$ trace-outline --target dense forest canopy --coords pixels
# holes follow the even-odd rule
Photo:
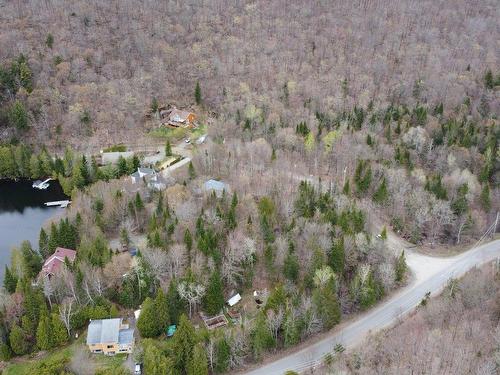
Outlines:
[[[253,2],[211,1],[86,1],[67,3],[50,0],[41,3],[37,1],[9,2],[2,4],[0,15],[0,61],[14,61],[23,53],[31,67],[35,88],[31,94],[21,91],[14,95],[29,109],[31,128],[27,138],[57,145],[63,139],[81,147],[81,136],[85,136],[87,145],[96,145],[104,135],[112,144],[122,141],[130,134],[137,134],[149,126],[143,117],[153,98],[185,105],[193,103],[193,91],[197,81],[201,82],[205,105],[221,113],[234,113],[238,109],[250,112],[256,108],[264,112],[272,122],[295,123],[296,119],[303,120],[303,104],[307,103],[320,112],[339,111],[356,105],[366,107],[372,100],[376,106],[410,101],[414,103],[417,90],[421,102],[443,103],[446,111],[461,103],[469,95],[474,112],[485,101],[492,113],[498,113],[498,95],[483,89],[483,77],[488,69],[493,70],[493,79],[498,73],[498,9],[496,1],[376,1],[257,1]],[[12,133],[2,130],[2,138],[7,139]]]
[[[0,357],[4,359],[73,344],[73,334],[84,332],[89,319],[123,316],[142,306],[137,328],[142,338],[138,352],[148,374],[200,374],[230,372],[331,328],[350,315],[368,309],[411,280],[403,250],[408,241],[431,251],[448,246],[472,244],[490,229],[500,208],[500,99],[499,12],[496,0],[420,1],[272,1],[236,2],[221,0],[193,1],[25,1],[0,3],[0,178],[57,178],[73,202],[62,216],[41,230],[38,244],[25,243],[13,250],[0,297]],[[195,130],[158,128],[161,106],[174,105],[194,111],[201,126]],[[41,264],[58,246],[76,249],[76,260],[50,279],[40,279]],[[234,318],[224,329],[204,330],[204,317],[228,313],[227,300],[238,293],[242,296],[241,320]],[[164,189],[158,192],[145,178],[125,178],[141,166],[156,167],[165,180]],[[134,156],[118,158],[114,165],[99,166],[99,149],[127,151],[142,146]],[[82,357],[55,361],[59,372],[75,370]],[[183,169],[159,170],[166,159],[183,160]],[[146,145],[155,151],[156,165],[145,163]],[[170,324],[179,325],[173,340],[163,340]],[[224,191],[210,191],[205,184],[209,182],[224,186]]]

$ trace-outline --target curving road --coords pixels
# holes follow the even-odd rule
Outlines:
[[[458,278],[472,268],[483,264],[500,257],[500,240],[496,240],[470,250],[457,256],[449,258],[436,258],[424,256],[410,251],[407,253],[411,259],[430,262],[436,261],[437,266],[422,274],[414,280],[412,284],[400,291],[378,307],[368,312],[358,319],[339,330],[333,332],[326,338],[307,347],[280,359],[263,365],[247,372],[245,374],[258,375],[282,375],[288,370],[301,372],[320,364],[325,355],[332,352],[335,345],[339,343],[346,347],[350,347],[360,342],[368,333],[382,329],[390,325],[397,319],[413,310],[425,296],[429,292],[433,294],[439,293],[446,285],[450,278]],[[409,267],[412,268],[412,262],[408,262]]]

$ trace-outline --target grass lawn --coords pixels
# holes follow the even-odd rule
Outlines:
[[[35,375],[31,367],[35,363],[42,361],[70,361],[76,350],[83,348],[87,349],[85,345],[84,335],[81,335],[78,339],[65,348],[57,348],[53,350],[37,356],[36,353],[32,356],[28,356],[16,359],[17,363],[13,363],[4,369],[2,375]],[[127,357],[127,354],[118,354],[114,356],[107,356],[100,354],[102,355],[90,355],[89,361],[94,364],[96,369],[105,368],[117,369],[123,365]]]
[[[98,368],[115,368],[121,366],[127,358],[127,354],[122,353],[120,354],[116,354],[115,356],[97,355],[93,355],[92,357],[95,361],[95,362],[98,366]]]
[[[162,127],[153,129],[149,134],[151,136],[155,138],[159,138],[165,141],[169,140],[172,144],[185,138],[189,137],[195,140],[205,133],[207,129],[206,125],[202,125],[192,131],[184,128],[172,128]]]
[[[204,134],[206,134],[207,130],[207,126],[206,125],[202,125],[200,126],[192,132],[191,137],[195,140]]]
[[[191,133],[188,129],[180,128],[175,128],[159,127],[161,128],[156,128],[149,133],[149,135],[155,138],[163,139],[166,142],[168,139],[172,144],[186,137]]]

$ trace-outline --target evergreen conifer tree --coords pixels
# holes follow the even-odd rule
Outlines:
[[[384,177],[380,185],[373,195],[373,199],[375,202],[380,204],[386,202],[388,198],[388,194],[387,185],[385,177]]]
[[[170,140],[167,140],[165,147],[165,153],[167,157],[170,156],[172,156],[172,150]]]
[[[90,183],[90,179],[88,165],[85,155],[82,155],[82,157],[80,165],[80,172],[84,182],[84,185],[88,185]]]
[[[177,283],[175,279],[170,282],[169,288],[167,292],[167,296],[169,311],[169,318],[171,324],[178,324],[180,315],[182,314],[185,309],[185,304],[178,293],[177,288]]]
[[[18,279],[16,275],[7,267],[9,266],[5,266],[5,272],[3,284],[7,292],[11,294],[15,292],[18,281]]]
[[[26,335],[24,331],[16,323],[12,328],[10,332],[9,339],[10,345],[13,352],[18,355],[22,355],[28,353],[30,346]]]
[[[194,348],[193,352],[193,356],[191,360],[188,364],[187,371],[187,375],[208,375],[208,365],[206,353],[204,348],[200,342]]]
[[[52,312],[51,317],[52,337],[54,346],[60,346],[66,344],[68,341],[68,333],[66,328],[64,324],[60,318],[58,314]]]
[[[314,280],[316,287],[313,293],[313,303],[319,318],[320,318],[325,328],[329,329],[339,322],[341,314],[340,310],[340,306],[337,299],[336,290],[336,280],[335,275],[329,266],[325,266],[315,271]]]
[[[137,321],[137,327],[142,337],[149,338],[157,336],[159,331],[159,326],[158,317],[156,313],[156,305],[154,301],[149,297],[147,297],[142,305],[141,313]]]
[[[140,195],[137,191],[134,202],[135,208],[139,211],[143,209],[144,208],[144,204]]]
[[[210,278],[206,293],[203,299],[203,305],[206,312],[211,315],[214,315],[220,312],[224,305],[223,285],[220,274],[217,270],[212,273]]]
[[[297,281],[299,274],[300,267],[299,262],[297,255],[293,252],[289,251],[284,261],[283,272],[284,276],[289,280],[295,283]]]
[[[52,221],[50,228],[50,233],[48,245],[48,251],[49,255],[53,254],[57,246],[59,246],[59,235],[58,230],[56,224]]]
[[[165,332],[170,323],[169,308],[168,300],[166,296],[161,288],[159,288],[154,303],[157,323],[158,327],[157,331],[157,335],[159,335],[164,332]]]
[[[188,251],[188,253],[191,252],[193,243],[193,239],[190,231],[189,228],[186,228],[184,235],[184,242]]]
[[[484,77],[484,81],[486,88],[491,89],[493,89],[495,85],[494,80],[493,74],[491,70],[489,69],[488,69]]]
[[[387,229],[385,225],[384,226],[380,235],[381,239],[385,241],[386,239],[387,241]]]
[[[42,266],[42,260],[39,254],[33,250],[29,241],[23,241],[21,245],[21,252],[23,259],[23,268],[25,276],[31,279],[36,277],[40,271]]]
[[[168,357],[163,354],[155,345],[151,343],[145,347],[144,354],[144,372],[149,375],[157,375],[176,374],[173,364],[173,361]]]
[[[193,165],[191,161],[190,160],[188,167],[189,178],[192,179],[194,179],[196,177],[196,173]]]
[[[344,271],[345,256],[344,245],[344,239],[345,238],[341,237],[337,240],[333,241],[332,247],[329,256],[329,264],[334,272],[338,275],[342,275]]]
[[[43,305],[40,312],[40,317],[36,333],[36,343],[37,347],[41,350],[49,350],[52,346],[52,336],[53,330],[52,332],[51,321],[47,309],[45,305]]]
[[[490,191],[488,183],[484,183],[480,195],[480,199],[481,207],[482,207],[484,211],[488,212],[491,208],[491,204]]]
[[[46,232],[42,227],[39,234],[39,251],[43,258],[47,258],[50,254],[49,253],[49,237]]]
[[[117,163],[117,168],[118,176],[123,176],[127,174],[128,173],[128,169],[126,160],[124,157],[120,156]]]
[[[195,95],[195,100],[197,105],[200,105],[202,101],[202,97],[201,88],[198,80],[196,83],[194,97]]]
[[[272,335],[268,328],[266,322],[266,318],[263,312],[260,312],[257,317],[255,323],[253,330],[251,333],[251,346],[253,355],[255,359],[260,359],[264,351],[272,347],[275,343]]]
[[[224,373],[228,371],[229,367],[229,363],[231,351],[229,344],[225,338],[223,338],[217,342],[216,351],[216,361],[215,368],[216,372],[220,373]]]
[[[192,359],[193,348],[194,348],[196,341],[196,334],[194,328],[188,318],[184,314],[180,316],[178,328],[173,338],[172,348],[174,353],[176,353],[175,360],[175,367],[179,372],[183,373]]]
[[[397,257],[395,268],[395,281],[399,283],[403,281],[404,281],[406,275],[407,267],[405,255],[404,250],[403,250],[398,258]]]

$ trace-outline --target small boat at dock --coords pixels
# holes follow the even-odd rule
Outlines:
[[[53,178],[49,178],[43,181],[39,180],[38,180],[33,183],[32,187],[40,190],[44,190],[48,188],[49,186],[49,181],[53,180],[51,179]]]

